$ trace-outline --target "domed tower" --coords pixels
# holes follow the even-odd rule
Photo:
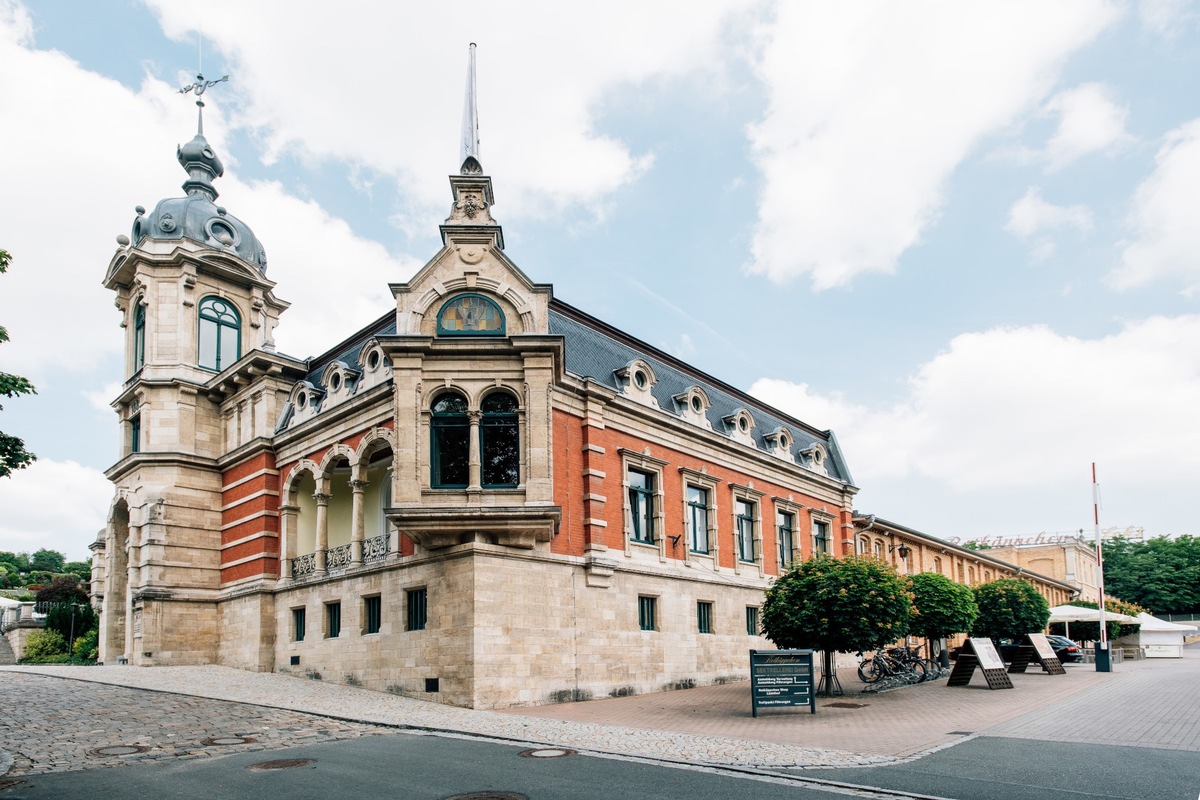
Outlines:
[[[126,339],[122,390],[113,403],[122,425],[120,458],[106,473],[117,489],[106,530],[93,549],[102,597],[95,597],[102,619],[101,658],[109,663],[208,663],[216,660],[223,549],[223,499],[230,456],[262,451],[270,461],[269,440],[286,390],[303,369],[303,363],[275,353],[273,332],[287,304],[274,296],[274,284],[266,278],[266,252],[250,227],[219,205],[213,181],[223,175],[223,165],[204,135],[201,94],[215,83],[201,77],[184,91],[195,91],[200,115],[196,136],[176,150],[185,173],[184,196],[161,200],[148,215],[140,205],[129,237],[120,236],[103,284],[115,292]],[[274,555],[260,550],[261,560]]]

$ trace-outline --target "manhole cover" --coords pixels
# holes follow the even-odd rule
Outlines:
[[[518,793],[497,791],[483,791],[457,795],[446,798],[446,800],[528,800],[527,796]]]
[[[838,708],[855,709],[865,707],[870,704],[861,704],[846,702],[836,702],[827,704],[827,707]]]
[[[520,756],[530,758],[558,758],[577,754],[576,750],[565,748],[539,748],[525,750],[519,753]]]
[[[257,741],[251,737],[230,736],[228,737],[213,737],[202,740],[201,744],[205,746],[222,746],[246,744]]]
[[[315,759],[279,759],[260,762],[248,766],[246,769],[252,771],[268,771],[302,767],[311,765],[317,762]]]
[[[108,746],[92,749],[89,753],[96,756],[119,756],[136,754],[148,752],[151,749],[147,746],[133,745],[116,745],[114,746]]]

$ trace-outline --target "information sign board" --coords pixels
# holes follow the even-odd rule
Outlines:
[[[814,688],[814,666],[812,650],[750,650],[752,705],[753,716],[757,717],[759,707],[772,707],[809,706],[810,712],[815,714],[816,708]]]
[[[1044,663],[1047,660],[1052,659],[1057,660],[1058,656],[1054,651],[1045,634],[1039,633],[1029,633],[1026,637]]]
[[[980,666],[984,669],[1005,669],[1005,665],[994,644],[990,638],[970,638],[972,648],[979,661]]]

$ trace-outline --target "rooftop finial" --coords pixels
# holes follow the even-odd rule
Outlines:
[[[469,48],[469,56],[461,139],[461,155],[462,159],[460,171],[462,175],[482,174],[483,170],[479,160],[480,153],[478,115],[476,101],[476,90],[475,43],[470,43]]]
[[[195,93],[198,110],[197,134],[192,141],[177,148],[177,158],[188,173],[189,178],[183,185],[184,190],[190,195],[198,193],[206,195],[211,200],[215,200],[218,194],[212,183],[213,179],[223,174],[223,166],[203,135],[203,109],[205,105],[202,98],[207,89],[217,84],[228,81],[229,76],[225,75],[216,80],[206,80],[198,68],[195,82],[180,89],[179,94]]]

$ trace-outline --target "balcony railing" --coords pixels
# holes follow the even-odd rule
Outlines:
[[[349,543],[326,550],[326,559],[327,569],[339,569],[349,566],[351,562],[351,545]]]
[[[292,573],[293,577],[297,578],[314,573],[316,568],[315,552],[299,556],[293,559],[292,564]]]
[[[388,544],[389,536],[385,534],[364,540],[363,545],[363,554],[362,558],[364,563],[371,563],[385,560],[388,554]]]

